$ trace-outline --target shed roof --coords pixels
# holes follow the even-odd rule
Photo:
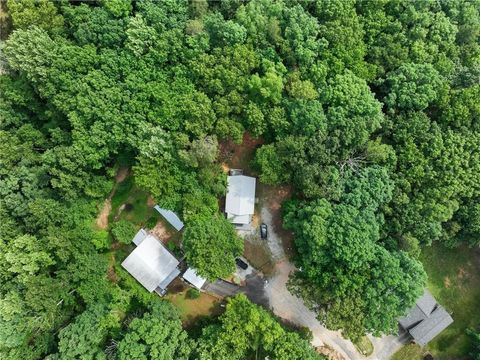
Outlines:
[[[189,268],[188,268],[186,272],[183,274],[183,278],[198,289],[201,289],[204,284],[205,284],[206,280],[202,277],[198,275],[197,274],[195,269]]]
[[[170,279],[170,283],[175,276],[171,279],[171,274],[176,272],[179,262],[153,235],[148,235],[132,252],[121,264],[126,270],[150,292],[154,291],[162,283],[166,288],[165,280]]]
[[[249,215],[254,214],[256,178],[242,175],[227,176],[228,188],[226,200],[225,212],[233,215]]]
[[[140,245],[143,241],[148,235],[147,231],[142,228],[142,229],[139,230],[135,236],[132,241],[136,246]]]
[[[178,231],[180,231],[184,226],[184,224],[176,214],[172,211],[167,209],[161,208],[157,205],[155,205],[154,208]]]

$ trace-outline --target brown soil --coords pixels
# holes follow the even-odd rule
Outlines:
[[[236,144],[231,141],[220,142],[219,161],[226,172],[231,168],[242,169],[246,170],[247,173],[252,174],[251,167],[251,160],[252,162],[256,150],[264,141],[260,138],[254,138],[246,131],[243,136],[242,144]]]
[[[105,231],[108,227],[108,217],[110,213],[111,209],[111,202],[110,198],[109,198],[105,200],[101,210],[99,214],[96,219],[96,223],[97,227]]]
[[[120,168],[117,172],[116,176],[115,177],[115,183],[117,184],[123,182],[129,174],[130,173],[130,169],[128,168]]]
[[[107,272],[107,279],[113,283],[117,283],[119,280],[119,278],[115,271],[114,266],[115,262],[115,258],[113,254],[111,254],[111,256],[109,266]]]
[[[149,231],[156,236],[165,244],[169,241],[173,234],[165,227],[164,223],[160,220],[159,220],[153,229]]]
[[[155,200],[149,195],[147,199],[147,206],[150,207],[154,207],[156,204]]]
[[[324,346],[317,347],[316,350],[319,354],[322,354],[328,356],[328,359],[331,360],[345,360],[343,356],[339,354],[339,353],[329,346],[328,345],[324,345]]]
[[[125,179],[129,174],[129,168],[120,168],[115,176],[115,183],[108,197],[105,201],[99,214],[96,219],[96,224],[99,229],[106,230],[108,227],[108,217],[110,213],[111,209],[111,200],[114,195],[116,190],[119,183],[125,180]]]

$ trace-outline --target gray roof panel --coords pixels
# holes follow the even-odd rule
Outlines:
[[[157,205],[155,205],[154,208],[178,231],[180,231],[184,226],[184,224],[180,219],[173,211],[161,208]]]
[[[417,343],[422,346],[426,345],[430,341],[452,323],[453,323],[453,319],[444,308],[439,305],[434,311],[433,311],[429,317],[413,328],[409,330],[409,332]]]

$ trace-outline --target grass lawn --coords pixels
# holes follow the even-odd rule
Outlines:
[[[181,281],[177,279],[170,287],[169,293],[164,297],[171,301],[179,311],[184,327],[189,327],[197,320],[205,316],[210,316],[219,315],[223,310],[221,306],[221,300],[202,292],[199,298],[195,299],[189,299],[186,293],[189,287],[182,285],[180,285]],[[175,291],[181,289],[181,291],[177,292]]]
[[[111,200],[111,210],[109,218],[109,223],[122,219],[130,221],[139,227],[144,226],[147,221],[153,216],[159,218],[159,214],[148,204],[148,193],[135,186],[133,176],[129,176],[122,182],[118,186]]]
[[[424,352],[421,348],[421,347],[415,344],[410,344],[404,346],[393,355],[390,359],[391,360],[422,360]]]
[[[358,341],[353,343],[356,348],[362,355],[367,356],[371,355],[374,351],[374,347],[370,340],[365,336],[361,337]]]
[[[480,253],[467,247],[461,247],[454,249],[448,249],[437,243],[432,246],[424,248],[422,252],[421,260],[429,277],[428,284],[429,289],[440,304],[444,306],[452,315],[455,322],[429,343],[427,348],[438,360],[451,359],[456,359],[466,356],[470,349],[470,342],[464,331],[469,327],[478,327],[480,323]]]

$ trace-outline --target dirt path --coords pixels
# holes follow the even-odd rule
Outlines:
[[[96,219],[96,225],[99,229],[106,230],[108,227],[109,222],[108,219],[112,207],[111,204],[111,200],[115,193],[119,183],[125,180],[125,179],[129,174],[129,168],[120,168],[117,172],[115,178],[115,183],[108,197],[104,202],[99,214]]]
[[[111,209],[111,199],[109,198],[104,201],[104,202],[101,210],[99,214],[96,219],[96,225],[99,229],[106,230],[108,227],[108,217],[110,213]]]

